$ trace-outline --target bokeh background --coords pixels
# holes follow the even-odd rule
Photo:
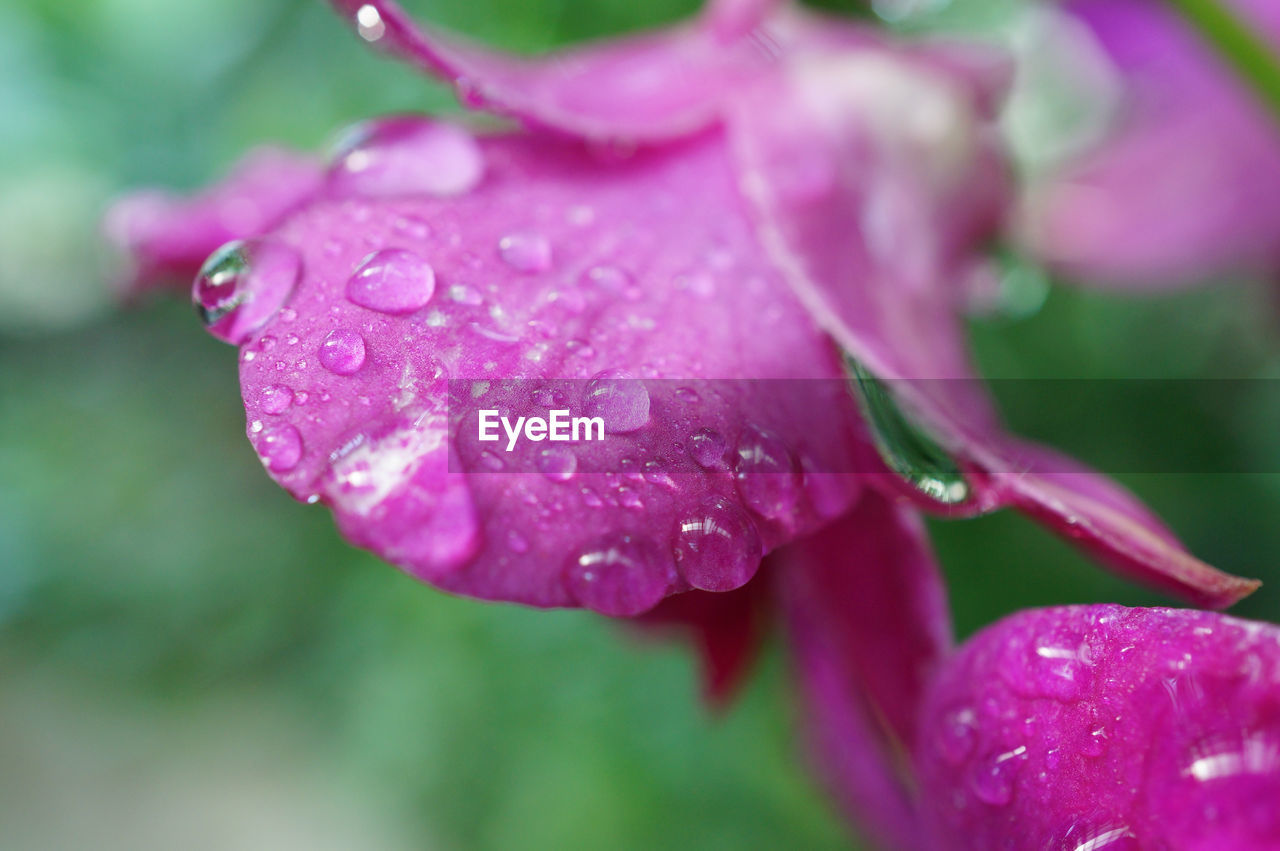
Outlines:
[[[95,225],[108,198],[136,184],[193,187],[222,173],[246,148],[270,140],[317,151],[345,124],[383,111],[455,111],[449,92],[364,48],[319,0],[32,0],[0,6],[0,848],[11,849],[283,849],[844,848],[852,840],[806,772],[794,742],[797,723],[782,652],[772,641],[736,703],[717,715],[698,702],[695,663],[678,645],[640,638],[588,613],[534,611],[451,598],[419,585],[339,540],[326,511],[295,504],[264,475],[244,435],[234,351],[202,333],[184,298],[161,298],[120,310],[106,285],[116,261],[100,248]],[[1015,378],[1278,378],[1280,329],[1270,288],[1240,280],[1160,298],[1117,297],[1054,282],[1014,252],[1006,254],[1006,309],[973,323],[973,340],[987,375]],[[1044,407],[1013,406],[1013,427],[1096,461],[1123,453],[1125,470],[1175,469],[1169,458],[1224,459],[1233,474],[1120,474],[1163,515],[1196,553],[1223,569],[1272,581],[1238,610],[1251,617],[1280,620],[1280,475],[1280,404],[1208,405],[1193,393],[1163,392],[1069,418]],[[931,523],[962,636],[1017,607],[1068,602],[1167,603],[1156,594],[1119,582],[1023,518],[1001,513],[981,520]],[[425,0],[408,5],[421,15],[508,48],[532,50],[669,21],[693,10],[693,0]],[[1012,0],[887,1],[870,10],[900,26],[1023,38],[1022,5]],[[1027,165],[1046,155],[1090,112],[1069,85],[1040,78],[1030,106],[1009,123]]]

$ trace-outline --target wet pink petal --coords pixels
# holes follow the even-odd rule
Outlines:
[[[916,714],[927,680],[951,646],[950,620],[941,577],[934,563],[920,518],[911,510],[869,491],[850,515],[822,531],[779,552],[773,568],[798,673],[808,706],[808,726],[817,765],[841,804],[866,831],[890,848],[921,848],[909,792],[910,781],[904,776],[900,756],[917,741]]]
[[[309,199],[321,188],[322,168],[313,159],[281,149],[263,148],[247,156],[224,181],[197,195],[185,198],[161,191],[142,191],[118,201],[109,211],[104,224],[108,238],[123,252],[129,255],[134,265],[120,287],[128,295],[168,285],[187,286],[209,254],[228,241],[259,234],[275,225],[292,210]]]
[[[1019,444],[1007,437],[970,364],[959,314],[963,270],[970,267],[983,240],[999,222],[1003,200],[997,152],[974,92],[892,55],[871,52],[851,57],[813,58],[796,66],[789,78],[764,81],[738,98],[729,126],[744,189],[758,219],[762,243],[815,319],[872,374],[885,381],[908,413],[923,422],[969,473],[969,501],[945,509],[952,513],[979,513],[1012,504],[1128,574],[1207,606],[1228,606],[1258,584],[1223,574],[1194,559],[1127,494],[1123,510],[1095,497],[1098,490],[1119,494],[1119,489],[1073,464]]]
[[[1280,848],[1280,636],[1280,628],[1205,612],[1103,605],[1027,611],[1008,618],[973,637],[933,683],[923,704],[922,735],[915,750],[922,815],[936,848],[951,851],[1007,848],[1098,849],[1179,848],[1191,851]]]
[[[687,135],[716,121],[725,94],[774,64],[769,42],[750,36],[763,22],[773,3],[756,1],[721,3],[709,10],[706,25],[689,24],[662,31],[561,51],[543,58],[521,58],[500,53],[415,22],[392,0],[332,0],[333,5],[364,39],[375,46],[454,83],[463,103],[514,117],[530,125],[596,140],[626,142],[664,141]]]
[[[1080,282],[1148,289],[1187,285],[1228,273],[1273,273],[1280,265],[1280,128],[1261,101],[1168,4],[1146,0],[1077,0],[1066,7],[1088,25],[1120,71],[1126,89],[1118,123],[1109,137],[1049,180],[1031,199],[1028,233],[1032,244],[1046,259]],[[1280,51],[1280,11],[1267,0],[1234,0],[1231,5]]]
[[[849,470],[861,437],[854,405],[841,385],[839,358],[765,260],[740,202],[725,145],[716,134],[626,159],[598,161],[579,143],[521,136],[479,139],[485,177],[468,193],[446,197],[320,197],[261,239],[296,252],[302,272],[291,299],[242,347],[241,375],[251,438],[286,424],[296,430],[301,454],[282,461],[269,453],[280,441],[256,441],[269,472],[296,497],[330,504],[345,535],[423,579],[458,593],[542,605],[581,605],[614,615],[638,615],[672,593],[698,587],[723,592],[748,582],[765,552],[819,526],[850,503],[857,488],[850,477],[805,475],[806,470]],[[556,404],[605,419],[606,440],[572,445],[520,441],[512,451],[475,440],[477,410],[488,407],[511,416],[543,414]],[[698,378],[827,378],[825,402],[795,382],[721,382],[699,393]],[[831,412],[815,422],[813,404]]]

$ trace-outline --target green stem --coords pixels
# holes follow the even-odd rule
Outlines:
[[[1276,119],[1280,121],[1280,60],[1267,42],[1262,38],[1236,13],[1220,0],[1167,0],[1184,19],[1198,31],[1236,71],[1270,109]]]

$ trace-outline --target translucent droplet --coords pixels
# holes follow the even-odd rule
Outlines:
[[[517,233],[502,237],[499,242],[499,254],[503,261],[515,270],[526,273],[534,273],[544,271],[551,267],[552,259],[552,251],[550,243],[544,236],[533,233]]]
[[[272,472],[285,473],[295,468],[301,459],[303,452],[303,445],[300,433],[294,426],[286,423],[263,427],[252,435],[254,446],[266,468]]]
[[[790,453],[780,439],[769,433],[749,426],[744,432],[739,443],[735,471],[739,493],[750,508],[763,517],[786,522],[794,516],[799,494],[796,474]]]
[[[539,471],[547,478],[553,481],[562,482],[569,481],[576,473],[578,460],[571,448],[563,446],[553,446],[542,449],[538,456],[537,463]]]
[[[953,765],[959,765],[972,751],[976,741],[976,713],[971,707],[962,707],[949,710],[943,715],[938,730],[938,740],[940,749],[945,759]]]
[[[960,504],[969,498],[969,486],[955,461],[935,442],[915,426],[901,410],[883,385],[847,355],[845,361],[851,387],[854,391],[881,458],[890,469],[927,497],[945,504]]]
[[[685,516],[678,524],[674,551],[679,571],[693,587],[709,591],[722,592],[742,586],[754,575],[759,566],[763,551],[758,531],[747,513],[727,499],[718,497],[710,500],[699,509]]]
[[[348,329],[339,329],[331,332],[322,343],[319,352],[320,363],[328,370],[339,375],[349,375],[358,371],[365,362],[365,342],[359,333]]]
[[[346,133],[338,145],[329,174],[330,187],[340,194],[381,197],[412,195],[456,196],[468,192],[478,184],[484,173],[484,155],[476,139],[464,129],[456,125],[407,116],[397,116],[358,124]],[[427,231],[424,225],[408,221],[401,232],[411,235],[417,230]]]
[[[414,252],[397,249],[388,249],[374,252],[365,259],[346,283],[346,296],[353,304],[389,315],[403,315],[417,311],[426,305],[434,294],[435,274],[431,266]]]
[[[592,267],[582,274],[582,282],[592,287],[598,287],[613,296],[619,296],[634,298],[640,294],[632,276],[626,270],[613,266],[602,265]]]
[[[607,433],[624,433],[636,431],[648,424],[650,416],[650,397],[644,382],[623,370],[606,370],[593,377],[586,387],[584,403],[584,409],[588,417],[602,417]]]
[[[1011,751],[999,754],[977,762],[974,766],[969,778],[970,788],[978,799],[993,806],[1002,806],[1011,802],[1017,766],[1016,762],[1027,750],[1023,746]]]
[[[355,16],[358,34],[367,42],[377,42],[385,33],[385,25],[377,8],[369,3],[359,7]]]
[[[508,531],[507,536],[507,544],[509,549],[516,553],[524,553],[528,551],[529,547],[528,539],[517,530],[513,529]]]
[[[688,444],[688,452],[691,458],[702,467],[709,469],[725,468],[727,466],[725,456],[727,444],[724,438],[717,432],[708,428],[703,428],[691,435]]]
[[[277,384],[264,387],[259,396],[259,405],[264,414],[277,415],[282,413],[294,403],[294,394],[291,388]]]
[[[579,603],[593,610],[612,616],[634,616],[650,609],[661,600],[673,583],[674,569],[671,560],[649,539],[627,534],[612,534],[584,550],[565,566],[565,580],[569,591]]]
[[[301,274],[301,261],[296,250],[276,240],[259,239],[227,243],[212,254],[202,267],[194,282],[192,292],[193,303],[205,327],[213,336],[236,345],[242,344],[266,324],[290,300]]]

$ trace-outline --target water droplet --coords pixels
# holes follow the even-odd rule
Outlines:
[[[865,420],[871,429],[875,445],[885,465],[922,493],[935,501],[946,504],[960,504],[970,496],[969,486],[955,461],[935,442],[911,422],[882,384],[850,357],[846,356],[845,363],[850,385],[858,399]]]
[[[484,170],[484,155],[476,139],[464,129],[456,125],[407,116],[397,116],[358,124],[344,135],[337,148],[329,174],[330,186],[341,194],[382,197],[413,195],[456,196],[470,191],[481,181]],[[423,223],[407,220],[402,232],[411,235],[420,230],[425,237],[427,229]]]
[[[361,5],[355,15],[355,19],[358,33],[365,41],[374,42],[380,39],[385,33],[385,25],[377,8],[370,4]]]
[[[295,249],[274,240],[260,239],[227,243],[212,254],[202,267],[193,284],[192,299],[203,324],[213,336],[236,345],[242,344],[267,323],[290,300],[301,274],[301,261]]]
[[[626,270],[612,266],[602,265],[592,267],[582,274],[582,282],[592,287],[598,287],[613,296],[621,296],[633,299],[637,298],[641,293],[633,278]]]
[[[516,553],[524,553],[528,551],[529,547],[528,540],[517,530],[513,529],[508,531],[507,536],[507,544],[509,549]]]
[[[725,454],[727,447],[725,439],[717,432],[708,428],[702,428],[689,437],[688,453],[695,462],[706,469],[726,468]]]
[[[603,417],[607,433],[624,433],[636,431],[648,423],[650,416],[650,397],[644,382],[623,370],[606,370],[593,377],[586,387],[584,405],[587,417]]]
[[[694,389],[687,387],[679,387],[675,392],[675,397],[680,401],[686,404],[696,404],[701,401],[701,397]]]
[[[386,249],[374,253],[365,258],[346,284],[346,298],[356,305],[385,314],[402,315],[417,311],[426,305],[434,293],[435,275],[431,266],[419,256],[409,251],[397,249]]]
[[[265,387],[261,392],[259,398],[260,407],[264,414],[277,415],[288,409],[294,403],[294,394],[291,388],[277,384]]]
[[[449,287],[448,294],[450,299],[455,302],[472,306],[477,306],[483,303],[483,297],[479,290],[471,286],[464,284],[456,284]]]
[[[797,478],[789,451],[778,437],[754,427],[747,427],[738,444],[736,475],[739,493],[750,508],[765,518],[787,522],[794,516],[798,498]]]
[[[547,478],[553,481],[564,482],[573,478],[577,468],[577,457],[569,447],[561,446],[551,446],[543,449],[538,455],[537,464],[539,471]]]
[[[253,437],[254,446],[266,468],[274,473],[285,473],[295,468],[301,459],[303,446],[299,431],[293,426],[287,423],[268,426],[254,432]]]
[[[961,707],[949,710],[943,715],[938,730],[938,743],[944,758],[953,765],[958,765],[971,753],[976,741],[976,713],[971,707]]]
[[[650,539],[626,534],[612,534],[584,550],[566,565],[565,580],[569,591],[580,604],[604,614],[615,616],[634,616],[650,609],[661,600],[674,581],[672,563]]]
[[[678,523],[674,553],[681,573],[693,587],[709,591],[721,592],[741,587],[754,575],[759,566],[762,555],[761,541],[755,525],[745,511],[727,499],[718,497],[710,500],[699,509],[686,516]]]
[[[1015,761],[1026,752],[1026,747],[1022,746],[1013,750],[993,756],[975,763],[969,778],[969,785],[974,794],[983,802],[995,806],[1002,806],[1008,804],[1012,798],[1017,765]]]
[[[340,375],[350,375],[359,370],[365,361],[365,341],[356,331],[340,329],[332,331],[326,338],[319,349],[319,358],[322,365],[331,372]]]
[[[552,250],[549,241],[541,235],[532,233],[518,233],[505,236],[500,239],[498,248],[501,259],[515,270],[526,273],[534,273],[544,271],[551,267],[552,259]]]

